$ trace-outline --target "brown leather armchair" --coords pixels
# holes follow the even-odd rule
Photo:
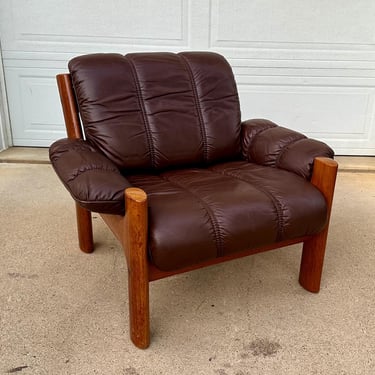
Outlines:
[[[57,78],[67,130],[68,138],[57,141],[50,148],[50,158],[55,171],[76,202],[79,240],[80,248],[87,253],[93,251],[91,211],[99,212],[123,246],[127,262],[130,315],[130,335],[136,347],[145,348],[149,345],[149,282],[183,272],[296,243],[304,243],[299,279],[302,287],[314,293],[319,290],[337,167],[332,150],[325,144],[265,120],[250,120],[241,122],[238,95],[231,67],[221,55],[207,52],[178,53],[95,54],[76,57],[69,62],[69,74],[60,74]]]

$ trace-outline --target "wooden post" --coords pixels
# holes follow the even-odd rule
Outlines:
[[[313,176],[312,176],[311,183],[317,187],[321,191],[325,198],[327,203],[327,223],[325,227],[320,233],[305,241],[303,247],[300,271],[299,280],[300,284],[308,291],[317,293],[320,289],[321,278],[328,232],[331,211],[338,165],[333,159],[319,157],[314,160]]]
[[[93,252],[94,248],[93,238],[92,223],[91,212],[82,207],[76,202],[76,209],[77,225],[79,244],[80,249],[85,253],[89,253]]]
[[[57,84],[59,91],[67,133],[69,139],[83,139],[81,125],[78,114],[78,109],[72,85],[70,74],[60,74],[56,76]],[[92,226],[91,212],[76,204],[77,230],[78,232],[79,246],[82,251],[86,253],[90,253],[94,250]]]
[[[128,272],[129,310],[130,330],[130,334],[132,342],[139,348],[144,349],[148,347],[150,342],[149,301],[149,283],[147,253],[147,195],[143,190],[136,188],[129,188],[125,190],[126,211],[125,220],[125,226],[123,236],[123,245],[127,260]]]
[[[73,89],[70,74],[60,74],[56,76],[57,84],[59,91],[63,112],[67,133],[69,139],[83,139],[82,130],[80,120],[78,114],[78,108]]]

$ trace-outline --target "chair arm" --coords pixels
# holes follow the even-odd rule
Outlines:
[[[241,139],[242,156],[245,160],[259,164],[284,169],[293,172],[307,179],[311,179],[313,165],[315,157],[324,157],[333,158],[334,154],[333,150],[323,142],[308,138],[304,135],[295,131],[279,126],[270,121],[262,119],[255,119],[242,122]]]
[[[91,211],[103,213],[116,214],[123,215],[125,211],[124,194],[124,190],[131,185],[114,164],[87,142],[81,139],[62,139],[55,142],[50,146],[49,153],[52,165],[61,180],[74,199],[83,207]]]

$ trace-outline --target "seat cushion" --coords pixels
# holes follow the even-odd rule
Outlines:
[[[152,263],[161,270],[170,271],[222,256],[249,249],[268,245],[281,241],[319,233],[326,223],[327,217],[326,201],[319,190],[303,178],[285,170],[249,163],[245,161],[233,161],[214,165],[205,169],[195,168],[169,171],[160,174],[127,176],[130,183],[145,190],[148,195],[149,205],[149,256]]]

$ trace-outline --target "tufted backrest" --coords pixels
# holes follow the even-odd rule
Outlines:
[[[232,71],[226,60],[218,54],[207,52],[184,52],[179,54],[169,53],[135,53],[126,55],[114,54],[95,54],[76,57],[70,61],[69,67],[86,138],[92,144],[99,149],[120,168],[128,170],[141,169],[161,169],[169,167],[210,164],[220,160],[228,160],[237,157],[240,152],[240,111],[237,90]]]

